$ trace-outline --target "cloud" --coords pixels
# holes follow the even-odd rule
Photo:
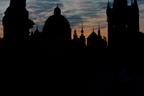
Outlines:
[[[40,29],[42,29],[45,22],[47,18],[53,14],[53,11],[58,3],[62,10],[62,14],[70,21],[72,28],[80,28],[81,22],[83,21],[85,26],[90,28],[87,29],[92,29],[93,26],[98,26],[96,25],[101,24],[103,28],[107,27],[106,17],[106,13],[105,13],[107,5],[107,1],[109,0],[27,0],[27,9],[29,10],[29,14],[31,19],[34,20],[35,23],[40,26]],[[141,30],[143,30],[144,32],[144,27],[142,27],[144,18],[144,0],[138,0],[139,5],[140,9],[140,18]],[[9,0],[0,0],[0,20],[2,19],[3,15],[3,14],[5,10],[8,6],[9,2]],[[114,0],[110,0],[111,2]]]
[[[106,0],[45,0],[41,1],[33,0],[30,2],[29,0],[28,4],[28,8],[30,12],[30,16],[34,21],[42,26],[42,24],[40,24],[40,22],[44,24],[44,22],[49,16],[53,14],[53,10],[55,7],[57,3],[61,5],[60,7],[61,7],[63,15],[70,21],[72,27],[74,27],[80,24],[81,24],[82,20],[85,23],[90,24],[88,23],[93,22],[92,26],[96,26],[97,24],[96,22],[100,23],[100,21],[100,20],[104,20],[101,22],[105,22],[107,20],[103,19],[105,15],[105,9],[107,4],[108,3],[104,1]]]

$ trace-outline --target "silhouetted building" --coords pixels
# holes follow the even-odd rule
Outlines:
[[[69,46],[69,45],[71,41],[71,30],[69,21],[63,16],[61,14],[61,9],[57,6],[54,10],[54,15],[50,16],[47,20],[44,26],[43,31],[43,37],[45,41],[46,39],[46,41],[50,48],[51,47],[65,47]]]
[[[93,29],[93,32],[88,36],[87,40],[87,44],[88,48],[97,48],[98,44],[97,46],[98,37],[96,33],[95,33]]]
[[[100,27],[100,24],[98,27],[98,37],[102,39]],[[93,31],[94,33],[94,28]]]
[[[5,16],[3,18],[4,34],[4,38],[5,42],[10,43],[22,43],[22,41],[26,40],[27,36],[28,38],[29,33],[29,29],[33,27],[34,23],[34,22],[29,19],[29,15],[27,10],[26,9],[26,0],[10,0],[10,4],[6,11],[5,12]]]
[[[100,26],[99,27],[98,31],[98,35],[94,32],[94,28],[93,31],[89,36],[87,39],[87,47],[90,48],[106,48],[107,47],[105,39],[103,39],[101,35]]]
[[[80,42],[79,38],[77,34],[77,31],[75,29],[74,31],[72,43],[72,47],[75,48],[79,48],[80,44]]]
[[[86,39],[84,35],[83,23],[82,25],[81,34],[79,39],[80,47],[81,48],[85,48],[86,46]]]
[[[110,3],[111,2],[108,2],[107,9],[107,13],[108,29],[108,43],[109,47],[124,47],[124,48],[132,46],[131,47],[135,46],[134,45],[135,40],[136,41],[137,36],[139,33],[139,10],[137,0],[131,0],[131,5],[128,5],[128,4],[127,0],[114,0],[113,6],[111,8]]]

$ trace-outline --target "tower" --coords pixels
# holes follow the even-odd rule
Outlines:
[[[86,44],[86,39],[84,35],[84,33],[83,22],[82,25],[80,38],[80,46],[83,48],[85,48]]]
[[[113,36],[112,23],[112,12],[113,10],[110,5],[110,1],[108,0],[106,12],[107,16],[108,28],[108,45],[111,46],[112,46],[113,42]]]
[[[4,35],[4,39],[6,42],[13,43],[19,43],[19,44],[26,40],[29,35],[29,29],[33,27],[34,23],[34,22],[29,19],[29,14],[26,8],[26,0],[10,0],[10,4],[8,8],[7,8],[5,12],[5,16],[3,18]]]
[[[106,13],[107,14],[108,30],[108,46],[112,48],[113,47],[117,47],[117,48],[121,47],[125,48],[123,47],[128,47],[133,46],[133,43],[136,38],[137,33],[138,35],[139,29],[139,11],[138,7],[137,0],[132,1],[132,4],[130,5],[129,6],[127,0],[114,0],[112,8],[111,7],[109,1],[108,2]]]

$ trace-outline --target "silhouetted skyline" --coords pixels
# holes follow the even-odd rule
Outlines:
[[[129,49],[136,49],[136,52],[143,52],[139,49],[144,49],[144,33],[141,32],[139,27],[139,6],[136,0],[131,0],[131,5],[125,0],[114,0],[113,4],[107,1],[107,8],[105,8],[105,13],[107,17],[108,30],[106,31],[108,34],[108,44],[106,38],[106,37],[102,35],[103,23],[98,24],[98,26],[96,21],[95,23],[97,26],[94,26],[90,29],[91,33],[86,36],[86,27],[83,20],[81,20],[80,31],[77,31],[77,27],[72,31],[72,25],[67,17],[63,14],[63,10],[58,3],[53,9],[53,14],[47,17],[43,26],[42,31],[38,25],[31,17],[30,19],[30,14],[27,8],[26,0],[10,0],[10,4],[5,11],[2,20],[3,30],[4,34],[4,38],[0,40],[0,48],[4,52],[6,56],[2,55],[7,60],[3,63],[10,62],[10,64],[1,64],[6,66],[7,71],[4,69],[3,73],[8,73],[4,76],[12,79],[6,79],[7,84],[11,83],[15,84],[13,81],[20,81],[19,85],[24,88],[21,84],[28,82],[32,83],[36,81],[34,80],[30,80],[31,77],[36,76],[36,80],[40,79],[43,81],[39,81],[33,85],[31,84],[25,87],[32,86],[31,88],[39,85],[43,85],[48,88],[42,91],[54,94],[70,94],[70,95],[79,93],[81,95],[87,95],[96,94],[99,96],[112,95],[117,94],[121,96],[125,95],[128,96],[132,94],[136,94],[135,95],[143,93],[143,90],[139,86],[143,86],[144,74],[144,68],[140,60],[137,60],[134,58],[140,55],[134,55],[135,51],[129,51]],[[131,52],[133,58],[128,59],[131,56],[127,56],[127,51]],[[15,80],[15,75],[17,74],[19,79]],[[114,49],[120,49],[116,53]],[[18,65],[15,64],[15,59],[18,63]],[[21,78],[25,80],[23,83],[21,80]],[[11,53],[7,56],[6,52]],[[128,61],[137,61],[131,63]],[[40,87],[41,89],[45,89],[44,87]],[[114,50],[114,53],[109,51]],[[27,60],[32,60],[32,63]],[[15,67],[18,71],[13,68],[11,67]],[[40,63],[36,61],[39,59]],[[125,49],[126,53],[122,50]],[[81,3],[78,0],[77,3]],[[24,77],[28,76],[28,79]],[[18,88],[22,90],[21,88],[16,86]],[[12,90],[11,86],[9,89]],[[42,53],[40,55],[37,53]],[[42,57],[42,60],[39,58]],[[28,74],[24,74],[28,72]],[[142,92],[138,91],[142,90]]]
[[[56,0],[52,1],[46,0],[41,1],[37,0],[33,1],[34,0],[27,0],[27,7],[29,11],[30,14],[30,18],[38,25],[40,30],[42,30],[44,23],[48,16],[52,15],[54,9],[57,3],[60,4],[60,8],[62,9],[62,14],[67,17],[70,22],[73,32],[76,28],[79,36],[80,35],[81,25],[81,21],[83,20],[85,28],[85,32],[87,38],[89,34],[90,34],[93,27],[95,27],[95,30],[98,30],[97,25],[101,24],[101,26],[102,36],[104,33],[106,37],[107,33],[107,29],[105,29],[107,26],[106,18],[105,9],[107,6],[107,0]],[[9,0],[0,0],[0,17],[2,20],[3,13],[8,6]],[[144,28],[142,27],[144,24],[141,24],[142,23],[144,19],[143,18],[143,0],[142,0],[138,2],[139,4],[140,10],[140,29],[143,33]],[[73,18],[78,18],[75,20],[71,18]],[[73,6],[69,6],[72,4],[73,4]],[[111,1],[113,0],[109,0]],[[78,6],[79,5],[81,6]],[[76,7],[73,7],[74,6]]]
[[[107,43],[106,36],[101,35],[101,24],[99,24],[97,34],[95,31],[95,26],[93,26],[93,29],[88,37],[86,37],[85,32],[85,28],[84,23],[85,22],[81,21],[81,32],[80,30],[81,35],[79,37],[77,34],[77,30],[75,29],[73,33],[72,26],[69,22],[68,18],[65,17],[62,13],[62,11],[59,4],[53,9],[53,15],[49,16],[44,25],[43,24],[43,29],[40,33],[38,25],[29,19],[29,12],[27,8],[26,0],[21,1],[15,0],[10,0],[9,6],[8,7],[4,13],[3,19],[2,20],[4,36],[3,41],[4,39],[4,44],[12,45],[27,44],[32,43],[31,41],[36,41],[34,42],[36,45],[40,45],[35,43],[42,42],[45,47],[48,43],[49,47],[56,48],[60,48],[58,47],[64,48],[69,46],[71,49],[72,45],[73,47],[84,48],[106,48],[107,44],[110,48],[120,47],[124,48],[131,47],[141,47],[143,46],[144,38],[144,34],[140,32],[139,19],[139,8],[138,1],[136,0],[131,0],[131,1],[130,5],[127,0],[120,1],[122,0],[114,0],[113,4],[108,0],[107,5],[106,13],[107,17],[108,29],[107,31],[108,35],[108,41]],[[34,30],[29,30],[34,28],[34,25],[38,26],[37,27],[35,33]]]
[[[27,11],[26,6],[26,0],[21,1],[17,0],[10,0],[10,3],[8,7],[5,12],[4,16],[2,20],[4,36],[3,41],[4,47],[19,47],[23,46],[28,47],[35,47],[31,45],[33,45],[50,48],[58,48],[56,49],[67,48],[102,48],[102,49],[107,47],[106,37],[103,37],[101,34],[101,26],[99,25],[97,34],[94,32],[95,28],[93,28],[93,31],[88,38],[86,38],[84,33],[85,33],[83,22],[82,21],[81,30],[81,35],[79,36],[74,36],[77,35],[76,29],[75,31],[75,35],[73,35],[74,37],[72,38],[72,33],[71,26],[68,20],[65,16],[62,15],[62,11],[58,4],[57,5],[55,9],[54,7],[53,14],[46,20],[42,31],[40,33],[38,26],[37,27],[35,31],[29,31],[34,27],[35,23],[31,20],[29,18],[29,11]]]

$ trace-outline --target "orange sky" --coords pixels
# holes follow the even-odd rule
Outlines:
[[[93,27],[89,28],[91,27],[85,27],[84,29],[84,33],[86,37],[86,38],[90,35],[93,30]],[[80,34],[81,29],[81,25],[74,27],[72,30],[73,33],[76,28],[77,32],[78,36],[80,36],[81,32]],[[101,35],[107,37],[108,34],[107,29],[108,28],[101,28]],[[0,38],[3,38],[3,28],[0,24]],[[97,33],[98,29],[96,27],[94,28],[96,33]],[[144,27],[142,27],[141,30],[143,29],[144,31]],[[107,38],[107,39],[108,39],[109,38]]]
[[[3,28],[0,23],[0,38],[3,38]]]
[[[93,27],[89,28],[91,27],[85,27],[84,29],[84,33],[86,37],[87,38],[91,33],[93,31]],[[73,28],[72,27],[72,31],[73,33],[76,28],[77,31],[78,36],[80,36],[81,26],[77,26]],[[102,36],[108,37],[107,36],[107,28],[101,28],[101,32]],[[3,28],[1,24],[0,25],[0,38],[3,38]],[[96,33],[97,33],[98,30],[95,26],[94,28]]]
[[[93,27],[89,28],[91,27],[85,27],[84,29],[84,33],[86,37],[87,38],[91,33],[92,32],[93,32]],[[76,27],[72,29],[72,32],[74,32],[75,28],[77,30],[77,34],[79,37],[81,33],[81,29],[80,26],[76,26]],[[107,37],[107,28],[101,28],[101,35]],[[94,31],[97,33],[98,32],[98,28],[94,27],[95,30]]]

